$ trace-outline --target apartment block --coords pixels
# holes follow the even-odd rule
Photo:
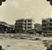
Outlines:
[[[45,33],[52,33],[52,18],[45,18],[47,19],[42,19],[42,31]]]
[[[19,32],[30,31],[32,30],[32,19],[18,19],[20,20],[16,20],[15,23],[15,28],[16,32]]]

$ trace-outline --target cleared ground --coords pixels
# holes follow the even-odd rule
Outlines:
[[[19,39],[21,40],[17,39],[18,40],[14,39],[9,39],[7,40],[0,40],[0,45],[2,45],[3,49],[8,50],[46,50],[46,46],[45,48],[44,43],[43,45],[41,41],[37,41],[25,40]]]
[[[0,34],[0,45],[2,45],[2,48],[6,50],[46,50],[47,49],[44,45],[42,41],[46,39],[46,40],[49,38],[46,37],[39,37],[37,35],[37,37],[34,35],[24,34],[25,35],[21,34],[23,35],[19,34],[21,35],[17,34],[14,34],[16,35],[12,34],[11,35],[9,34]],[[39,38],[40,38],[40,40],[36,40],[34,39],[38,37]],[[48,39],[52,39],[52,38],[50,38]]]

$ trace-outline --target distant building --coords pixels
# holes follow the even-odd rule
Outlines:
[[[32,29],[32,19],[26,19],[25,22],[26,24],[25,25],[26,31],[31,31]]]
[[[0,33],[4,33],[8,31],[7,30],[9,26],[6,22],[0,21]]]
[[[52,33],[52,18],[48,18],[46,19],[42,19],[42,31],[45,33]]]
[[[14,33],[15,31],[15,27],[14,29],[15,26],[14,25],[10,25],[5,22],[1,21],[0,22],[0,33]]]
[[[10,33],[15,33],[15,25],[10,25],[10,28],[9,26],[7,32]]]
[[[18,32],[30,31],[32,30],[32,19],[18,19],[20,20],[16,20],[15,25],[15,31]]]

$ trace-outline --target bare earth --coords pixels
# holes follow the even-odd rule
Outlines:
[[[35,40],[23,39],[16,39],[12,38],[14,39],[8,38],[6,38],[0,35],[0,45],[2,45],[2,48],[6,50],[46,50],[47,49],[42,42],[42,40]],[[45,39],[47,38],[42,38]],[[7,34],[7,36],[8,36],[8,35]]]

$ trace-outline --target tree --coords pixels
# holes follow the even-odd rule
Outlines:
[[[38,23],[36,23],[35,25],[34,23],[34,28],[37,33],[41,34],[42,32],[42,25]]]

